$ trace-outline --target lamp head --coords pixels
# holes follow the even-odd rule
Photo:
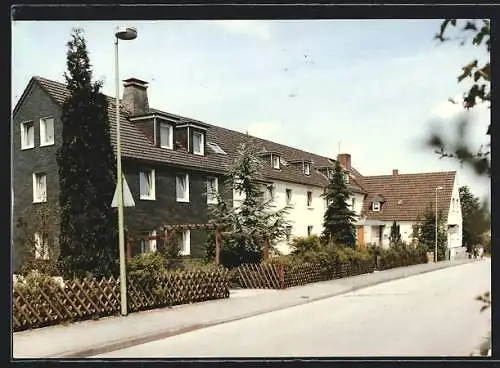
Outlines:
[[[116,32],[115,35],[118,39],[123,40],[132,40],[136,38],[137,36],[137,32],[136,28],[132,27],[119,27]]]

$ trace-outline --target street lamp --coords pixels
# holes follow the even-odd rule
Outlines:
[[[435,188],[435,258],[434,256],[436,264],[437,263],[437,259],[438,241],[438,213],[437,209],[438,203],[438,198],[437,196],[438,190],[442,190],[444,188],[441,186],[439,186]]]
[[[135,28],[129,27],[124,28],[118,27],[115,36],[115,61],[116,105],[116,138],[117,182],[117,197],[118,219],[119,245],[120,269],[120,285],[121,307],[121,313],[123,316],[127,315],[126,270],[125,258],[124,225],[123,187],[122,178],[121,155],[120,128],[120,111],[119,88],[118,40],[134,40],[137,36],[137,32]]]

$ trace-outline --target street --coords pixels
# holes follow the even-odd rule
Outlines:
[[[341,295],[260,315],[197,330],[129,348],[95,356],[93,358],[172,357],[182,358],[193,357],[337,357],[360,356],[468,356],[479,346],[490,330],[490,311],[480,312],[481,303],[475,300],[476,296],[490,289],[490,259],[484,260],[388,282]]]

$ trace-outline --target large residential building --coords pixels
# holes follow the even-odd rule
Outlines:
[[[124,92],[120,108],[123,171],[136,206],[125,208],[125,221],[128,234],[154,234],[161,226],[169,224],[203,224],[208,222],[208,208],[215,202],[206,189],[212,188],[223,192],[227,172],[237,156],[238,145],[248,139],[248,135],[193,119],[173,114],[149,107],[146,82],[133,78],[124,81]],[[62,142],[61,107],[68,93],[64,84],[39,77],[32,77],[14,110],[12,122],[13,192],[13,220],[27,216],[43,203],[57,205],[59,186],[56,153]],[[261,177],[264,191],[274,198],[277,208],[291,205],[288,217],[291,223],[290,237],[321,233],[326,202],[322,196],[335,159],[326,157],[255,137],[250,137],[260,152],[264,165]],[[415,214],[422,208],[413,206],[411,217],[405,209],[416,195],[407,191],[401,184],[406,176],[402,174],[394,189],[388,189],[392,181],[377,186],[382,177],[364,177],[352,166],[350,154],[339,154],[337,158],[345,171],[345,176],[352,194],[349,203],[359,217],[357,228],[357,240],[359,245],[371,243],[386,243],[382,227],[392,220],[412,222],[416,220]],[[444,188],[439,194],[441,209],[448,211],[460,206],[454,173],[414,174],[418,178],[433,178],[432,184]],[[193,257],[202,257],[206,235],[205,230],[184,230],[182,252]],[[116,144],[115,99],[108,97],[108,113],[112,145]],[[132,244],[132,254],[155,249],[155,241]],[[38,241],[57,243],[57,218],[53,223],[52,239],[40,239],[40,234],[33,234]],[[461,227],[461,213],[453,213],[448,222]],[[24,255],[22,250],[14,250],[14,267],[21,263]],[[431,182],[418,180],[409,185],[418,193],[420,186]],[[450,235],[450,245],[461,245],[461,238]],[[284,253],[290,252],[287,240],[277,246]],[[237,205],[239,199],[236,193],[229,193],[230,199]],[[399,208],[403,218],[398,215],[392,208]],[[429,189],[426,185],[421,192],[428,194]],[[378,202],[378,211],[370,203]],[[109,193],[110,203],[114,193]]]

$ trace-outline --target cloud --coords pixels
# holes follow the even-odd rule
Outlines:
[[[269,40],[271,35],[270,28],[269,24],[263,21],[259,20],[226,20],[224,21],[218,21],[214,22],[215,25],[229,32],[237,35],[241,35],[253,37],[263,40]]]

